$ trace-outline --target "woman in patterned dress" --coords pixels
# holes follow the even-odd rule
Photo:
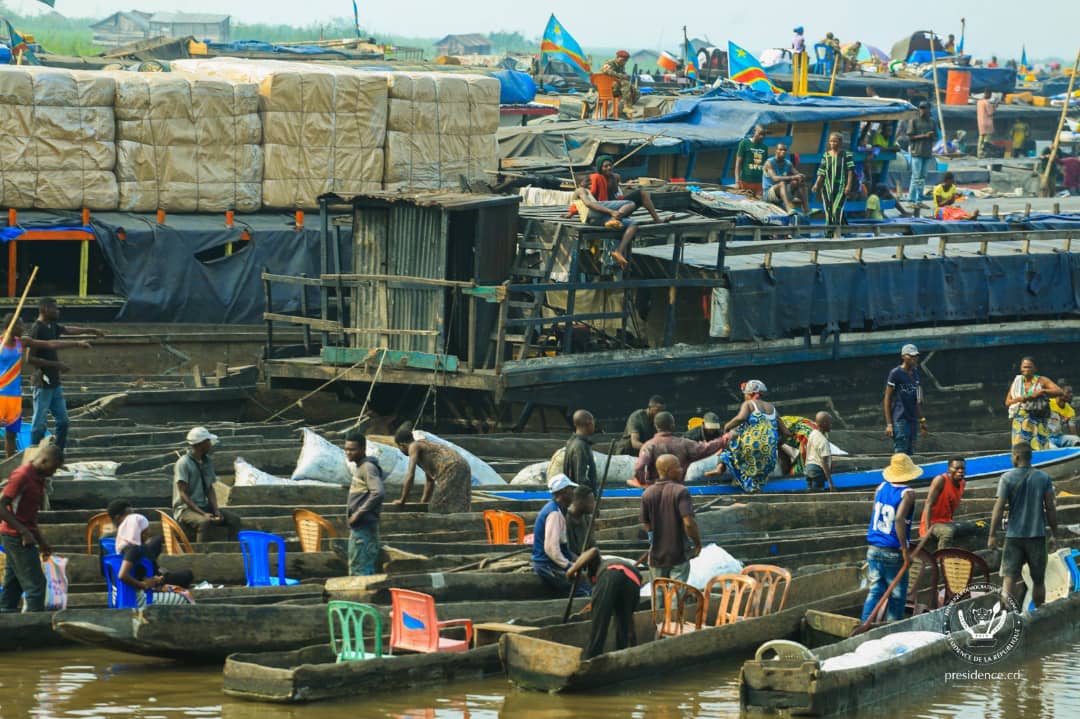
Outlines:
[[[1014,379],[1005,401],[1011,420],[1012,444],[1029,443],[1033,450],[1050,449],[1048,422],[1050,416],[1049,399],[1063,396],[1063,391],[1051,380],[1037,374],[1035,362],[1032,357],[1023,357],[1020,367],[1020,373]]]
[[[783,416],[781,420],[789,431],[789,435],[781,444],[781,451],[778,456],[784,476],[802,476],[804,471],[806,454],[806,446],[810,433],[818,427],[811,419],[799,416]]]
[[[790,434],[774,405],[760,398],[767,390],[764,383],[758,380],[750,380],[742,385],[744,401],[738,414],[724,426],[725,432],[733,434],[726,450],[719,455],[719,468],[714,474],[730,473],[733,483],[741,487],[744,492],[757,493],[776,467],[778,444]]]
[[[817,178],[811,190],[815,194],[819,193],[825,212],[827,225],[838,225],[847,224],[844,209],[846,199],[855,191],[855,166],[852,154],[842,150],[843,139],[840,133],[834,132],[828,138],[827,151],[823,154],[817,173]]]

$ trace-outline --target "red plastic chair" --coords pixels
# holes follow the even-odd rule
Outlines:
[[[619,98],[615,97],[613,93],[616,78],[599,73],[591,75],[591,83],[596,88],[598,97],[594,114],[594,119],[619,118]]]
[[[420,653],[447,652],[463,652],[469,649],[473,633],[473,622],[468,619],[458,619],[443,621],[438,621],[434,598],[430,595],[409,590],[390,588],[392,602],[390,651],[402,650]],[[452,639],[440,636],[440,631],[451,626],[463,626],[465,630],[465,640]]]
[[[525,522],[523,517],[514,513],[498,510],[489,509],[483,511],[483,516],[489,544],[523,544],[525,537]],[[517,542],[511,542],[510,532],[511,525],[517,528]]]

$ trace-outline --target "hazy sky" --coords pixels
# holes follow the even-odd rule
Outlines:
[[[527,36],[539,36],[553,11],[583,46],[676,49],[685,23],[691,36],[706,36],[716,44],[725,44],[729,39],[756,51],[772,46],[787,46],[794,24],[805,24],[809,41],[817,41],[830,29],[844,41],[858,39],[887,51],[904,33],[921,29],[959,33],[961,15],[967,15],[967,50],[977,55],[1019,56],[1022,43],[1026,43],[1030,59],[1054,55],[1073,59],[1080,41],[1076,28],[1080,22],[1080,4],[1073,2],[1042,4],[1039,14],[1016,13],[1017,3],[1003,0],[981,0],[977,3],[951,3],[938,0],[904,0],[898,3],[863,0],[826,0],[812,3],[805,0],[670,2],[643,0],[592,3],[579,0],[402,0],[378,2],[358,0],[362,28],[380,32],[427,37],[456,33],[519,30]],[[352,15],[351,0],[183,0],[56,0],[56,11],[73,16],[103,16],[119,9],[166,10],[231,13],[239,21],[306,25]],[[7,4],[21,8],[33,4],[33,0],[4,0]],[[927,28],[932,19],[937,27]]]

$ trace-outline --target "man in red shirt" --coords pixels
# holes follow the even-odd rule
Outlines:
[[[0,496],[0,542],[7,556],[0,602],[0,612],[16,612],[19,608],[19,600],[25,591],[26,612],[43,611],[46,589],[45,579],[41,566],[41,557],[48,557],[51,552],[38,527],[38,516],[46,494],[46,479],[54,474],[61,464],[60,450],[55,445],[46,445],[40,449],[32,461],[17,468],[10,476]]]
[[[954,457],[949,460],[947,473],[936,476],[930,486],[927,499],[924,505],[920,528],[920,536],[925,536],[928,532],[938,539],[938,550],[951,546],[955,535],[955,526],[953,516],[961,500],[965,487],[966,461],[960,457]]]

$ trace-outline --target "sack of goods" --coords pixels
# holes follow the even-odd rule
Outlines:
[[[257,211],[261,203],[263,159],[258,87],[255,83],[205,78],[179,72],[159,73],[110,72],[116,81],[117,157],[116,172],[119,183],[119,208],[126,211],[151,212],[160,209],[172,212],[223,212],[229,209],[245,212]]]
[[[389,114],[387,128],[384,182],[386,190],[459,189],[462,177],[468,180],[484,179],[486,170],[497,170],[498,150],[495,135],[499,125],[499,99],[501,84],[493,77],[441,73],[385,73],[389,87]]]
[[[53,68],[0,65],[0,207],[23,208],[112,210],[117,208],[118,193],[115,175],[115,80],[104,74]]]
[[[174,61],[173,67],[181,71],[238,82],[257,83],[263,131],[263,151],[262,204],[269,208],[311,209],[318,207],[317,198],[324,193],[354,194],[381,190],[387,107],[387,84],[382,75],[345,68],[278,61],[250,61],[224,58],[220,59]]]

